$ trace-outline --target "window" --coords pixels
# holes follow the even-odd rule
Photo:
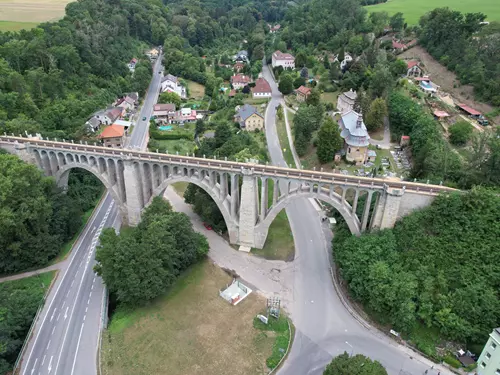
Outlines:
[[[486,353],[485,355],[487,359],[490,359],[491,358],[491,354],[487,352]]]
[[[351,153],[351,148],[349,146],[348,151],[348,153]]]
[[[495,375],[500,375],[500,369],[496,369]]]
[[[491,348],[494,349],[496,349],[497,345],[495,342],[492,342],[491,344]]]
[[[481,362],[481,367],[484,368],[486,367],[486,363],[485,362]]]

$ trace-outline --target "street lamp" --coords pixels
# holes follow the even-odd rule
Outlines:
[[[351,356],[352,358],[353,352],[353,346],[346,341],[345,342],[351,349],[350,357]]]

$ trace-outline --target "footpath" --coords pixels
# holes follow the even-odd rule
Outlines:
[[[14,275],[3,277],[0,278],[0,283],[17,280],[37,275],[47,272],[54,271],[61,269],[65,261],[61,261],[61,262],[54,264],[44,268],[26,272]]]

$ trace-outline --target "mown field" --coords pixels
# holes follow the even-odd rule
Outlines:
[[[463,12],[481,12],[487,15],[487,21],[500,21],[500,6],[498,0],[459,0],[457,1],[447,0],[389,0],[389,2],[366,7],[369,12],[382,11],[386,11],[391,15],[401,11],[405,15],[406,22],[410,25],[417,24],[421,16],[431,10],[440,7],[449,7],[455,10]]]
[[[66,4],[71,1],[67,0],[0,0],[0,31],[16,31],[22,29],[28,29],[34,27],[41,22],[52,21],[56,20],[64,16],[65,8]]]

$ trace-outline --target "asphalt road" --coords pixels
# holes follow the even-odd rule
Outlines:
[[[289,308],[296,330],[294,342],[287,359],[278,373],[282,375],[313,375],[322,374],[326,364],[330,362],[333,356],[346,352],[355,354],[361,353],[379,361],[385,366],[390,375],[400,374],[401,369],[409,374],[418,375],[429,369],[430,365],[411,358],[408,353],[383,336],[376,335],[368,330],[352,317],[342,304],[334,289],[329,271],[331,250],[329,232],[321,223],[318,213],[308,200],[300,198],[292,202],[286,209],[294,238],[296,251],[294,265],[291,306]],[[276,106],[281,103],[282,97],[271,75],[269,69],[265,64],[263,74],[270,84],[273,92],[265,117],[267,143],[272,163],[279,166],[287,166],[281,151],[275,123]],[[438,370],[429,370],[428,374],[436,375]]]
[[[26,349],[21,367],[21,375],[93,375],[97,374],[97,363],[99,332],[101,328],[104,287],[101,279],[93,272],[95,249],[102,229],[113,226],[119,229],[120,222],[115,205],[110,195],[106,194],[91,218],[74,248],[69,259],[62,268],[48,296],[44,307],[35,326],[33,335]],[[153,77],[138,119],[130,139],[129,146],[138,149],[144,148],[150,117],[159,92],[161,76],[158,72],[162,70],[160,57],[154,66]]]

